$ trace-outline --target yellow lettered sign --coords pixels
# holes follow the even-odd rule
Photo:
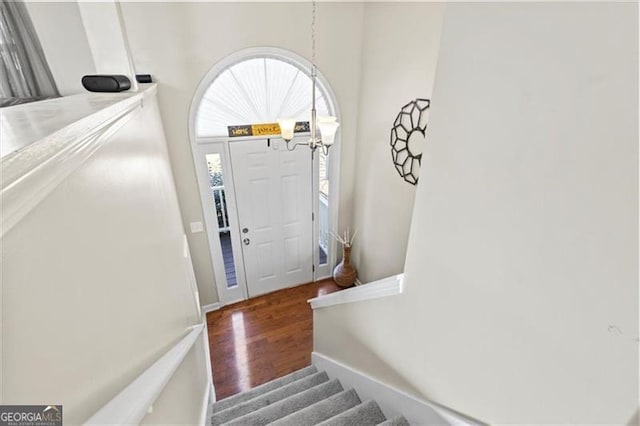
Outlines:
[[[228,126],[228,133],[229,137],[258,136],[279,136],[281,132],[278,123],[262,123],[258,124],[238,125]],[[297,122],[293,131],[296,133],[302,133],[309,132],[309,122]]]
[[[280,126],[276,123],[266,123],[264,124],[255,124],[251,126],[252,128],[253,136],[263,136],[280,135]]]

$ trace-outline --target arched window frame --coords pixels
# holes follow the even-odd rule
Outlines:
[[[220,149],[224,151],[225,161],[229,164],[228,145],[230,140],[229,136],[197,136],[196,131],[196,123],[198,111],[201,103],[206,92],[213,82],[227,69],[243,61],[258,58],[271,58],[286,62],[298,68],[309,75],[312,63],[305,58],[293,52],[284,49],[272,47],[258,47],[241,50],[225,57],[214,65],[201,80],[193,97],[189,114],[188,131],[194,162],[198,162],[204,146],[211,144],[219,145]],[[341,154],[341,131],[336,136],[336,141],[330,152],[328,171],[329,177],[329,195],[327,202],[329,206],[329,230],[338,230],[340,160]],[[224,270],[215,266],[219,264],[214,257],[222,257],[222,253],[218,253],[219,241],[211,237],[212,232],[208,232],[208,238],[216,282],[218,296],[221,304],[228,303],[224,295],[226,279],[224,277]],[[327,104],[329,114],[337,117],[338,121],[342,122],[340,112],[336,97],[324,75],[318,70],[316,79],[317,89],[321,91]],[[333,267],[337,262],[338,257],[336,240],[329,238],[329,256],[326,264],[320,266],[318,253],[314,252],[314,258],[316,263],[314,279],[321,279],[331,276]],[[319,194],[319,178],[318,160],[316,159],[313,166],[314,185],[313,192]],[[319,219],[314,222],[314,238],[317,242],[319,238]],[[319,197],[314,197],[314,212],[319,212]],[[244,137],[244,139],[264,139],[264,136]],[[214,223],[215,231],[217,231],[217,223]],[[204,188],[200,188],[201,196]],[[296,149],[306,149],[304,146]],[[242,138],[232,138],[237,140]]]
[[[214,136],[198,135],[196,129],[201,104],[208,89],[218,77],[227,70],[240,63],[251,59],[270,58],[288,63],[304,72],[309,77],[312,63],[296,53],[281,48],[267,47],[245,49],[234,53],[226,57],[214,65],[201,80],[192,101],[189,116],[189,131],[191,142],[206,143],[216,140],[224,140],[228,136]],[[335,116],[340,120],[340,113],[335,95],[323,74],[318,70],[316,80],[318,89],[326,102],[329,114]],[[230,125],[241,124],[256,124],[254,123],[229,123]]]

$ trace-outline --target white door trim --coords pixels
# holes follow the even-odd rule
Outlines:
[[[247,299],[247,292],[242,253],[240,247],[236,210],[235,191],[233,183],[233,178],[228,151],[228,143],[216,143],[198,144],[192,149],[193,154],[207,236],[210,249],[210,253],[219,301],[223,305]],[[238,286],[231,289],[227,287],[226,273],[224,263],[224,258],[220,243],[218,221],[210,192],[209,175],[205,162],[206,154],[220,154],[222,163],[225,194],[234,259],[236,278]]]
[[[217,143],[224,147],[226,165],[230,163],[228,143],[228,137],[198,137],[195,132],[197,111],[206,91],[218,76],[229,67],[237,63],[251,58],[262,57],[273,57],[290,63],[301,69],[310,70],[312,64],[304,57],[294,52],[284,49],[273,47],[256,47],[241,50],[227,56],[215,64],[205,75],[200,82],[193,97],[190,109],[188,125],[189,137],[202,199],[203,193],[202,172],[197,169],[199,146]],[[330,151],[329,174],[329,230],[337,231],[338,224],[341,152],[341,134],[340,129],[336,136],[336,142]],[[338,257],[336,240],[329,238],[329,254],[326,266],[320,266],[317,246],[319,242],[318,197],[314,196],[314,210],[316,217],[313,227],[314,258],[315,268],[313,279],[317,280],[330,277]],[[236,300],[225,300],[226,278],[219,241],[219,237],[212,238],[208,232],[210,251],[219,298],[219,302],[224,305]],[[326,78],[318,70],[317,77],[317,82],[324,94],[331,114],[341,121],[341,115],[337,99]],[[318,195],[318,162],[316,157],[313,163],[313,193]],[[203,214],[206,223],[213,222],[210,226],[217,230],[217,221],[214,214],[207,221],[207,213],[203,202]],[[235,191],[233,213],[229,210],[229,217],[234,216],[234,221],[237,221],[237,212],[235,208]],[[235,251],[240,242],[239,237],[237,242],[233,241],[234,232],[232,232],[232,242],[234,246],[234,261],[236,255]],[[246,138],[249,139],[264,139],[264,136]],[[236,265],[236,275],[240,271]],[[244,288],[246,299],[246,282]],[[232,180],[231,176],[225,183]],[[241,273],[244,275],[244,266]],[[205,169],[206,174],[208,179],[208,173]]]
[[[320,222],[319,211],[320,213],[319,186],[319,156],[317,152],[314,157],[312,173],[313,173],[313,193],[317,195],[313,197],[315,219],[313,223],[314,260],[315,264],[314,281],[332,277],[333,268],[337,262],[337,241],[331,237],[329,239],[329,251],[326,265],[319,265],[319,241],[320,231],[319,226]],[[330,149],[329,174],[329,194],[327,198],[328,206],[328,222],[329,230],[337,232],[338,223],[339,201],[339,181],[340,171],[339,167],[340,161],[340,144],[336,144]]]

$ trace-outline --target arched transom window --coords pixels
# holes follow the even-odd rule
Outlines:
[[[195,122],[196,137],[219,137],[228,135],[227,126],[275,122],[280,117],[294,118],[298,121],[310,121],[312,83],[308,71],[283,60],[271,57],[258,57],[241,61],[223,70],[206,90],[198,107]],[[325,92],[319,85],[316,94],[316,106],[318,115],[332,115]]]

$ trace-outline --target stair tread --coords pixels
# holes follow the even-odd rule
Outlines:
[[[214,413],[211,418],[213,426],[222,424],[249,413],[315,386],[321,383],[329,381],[328,375],[324,372],[320,372],[306,376],[292,382],[256,396],[225,409]]]
[[[378,426],[410,426],[410,423],[402,416],[397,416],[399,417],[395,417],[392,419],[387,420],[379,424]]]
[[[342,391],[343,389],[339,381],[335,379],[320,384],[299,393],[290,396],[284,399],[237,418],[225,424],[225,426],[237,426],[244,425],[261,426],[269,424],[288,415],[303,409]]]
[[[271,426],[291,426],[314,425],[330,418],[360,404],[361,401],[354,389],[348,389],[293,413],[271,423]]]
[[[266,393],[307,376],[318,372],[315,366],[312,365],[296,371],[253,388],[249,390],[220,400],[212,404],[212,412],[215,413],[226,409],[232,406],[254,398],[261,394]]]
[[[375,401],[367,401],[322,422],[316,426],[373,426],[383,422],[387,419],[386,418]]]

